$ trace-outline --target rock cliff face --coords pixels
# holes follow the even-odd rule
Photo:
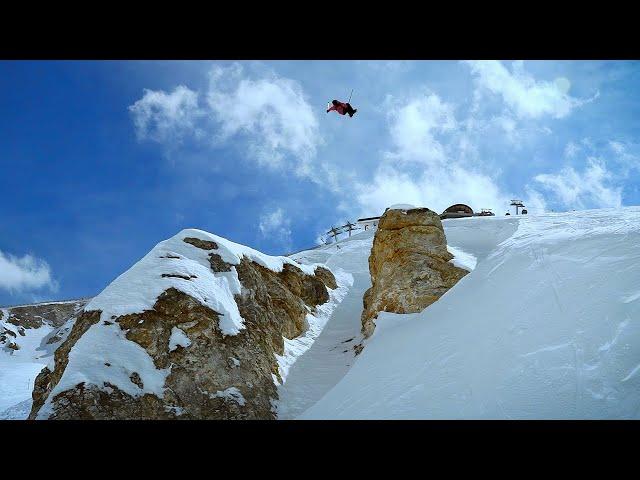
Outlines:
[[[380,219],[368,263],[373,286],[365,293],[363,300],[364,308],[362,315],[362,331],[365,337],[370,336],[375,328],[375,320],[379,312],[410,313],[419,312],[434,302],[469,272],[448,262],[454,257],[447,249],[446,239],[440,218],[436,213],[426,208],[409,208],[393,208],[386,211]]]
[[[79,316],[67,338],[56,351],[54,364],[43,370],[36,380],[30,419],[273,419],[272,403],[277,397],[276,385],[283,381],[278,359],[285,354],[285,340],[303,335],[320,306],[334,300],[333,291],[338,286],[332,273],[321,266],[300,265],[285,257],[271,257],[205,232],[191,229],[157,245],[149,254],[117,279],[89,304]]]

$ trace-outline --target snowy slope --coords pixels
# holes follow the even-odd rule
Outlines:
[[[521,217],[476,217],[443,221],[450,249],[477,261],[476,268],[438,301],[421,313],[408,315],[380,314],[375,332],[349,370],[343,367],[337,375],[326,374],[322,358],[314,365],[305,359],[324,341],[323,335],[332,331],[333,317],[310,351],[297,362],[299,367],[305,366],[310,382],[328,375],[336,385],[296,418],[314,419],[331,418],[429,419],[488,418],[493,419],[640,418],[640,207],[611,210],[599,210]],[[341,313],[351,319],[339,321],[355,328],[360,315],[353,287],[341,305],[351,305],[352,311]],[[351,260],[359,272],[369,251],[363,243],[359,261],[354,251]],[[286,406],[297,415],[296,402],[285,396]],[[294,388],[295,365],[290,376],[289,389]]]
[[[25,329],[25,336],[20,338],[20,350],[13,351],[0,348],[0,419],[8,415],[2,414],[5,410],[23,401],[31,399],[31,393],[36,376],[49,360],[46,356],[46,352],[38,350],[42,341],[54,328],[47,325],[37,329]]]
[[[27,328],[23,330],[24,336],[17,335],[16,341],[20,347],[18,351],[0,347],[0,420],[11,419],[23,419],[27,417],[32,403],[31,394],[36,377],[45,366],[53,360],[54,349],[62,342],[51,344],[47,343],[53,334],[59,331],[68,332],[74,320],[70,319],[63,327],[57,328],[45,323],[39,328]],[[4,327],[17,333],[19,328],[5,321],[0,320],[0,330]],[[5,319],[9,317],[8,309],[3,309]],[[72,301],[63,303],[77,303]]]
[[[362,297],[371,284],[368,267],[368,255],[372,245],[374,231],[370,230],[332,244],[292,255],[295,260],[305,264],[324,263],[338,276],[339,272],[346,271],[351,277],[350,286],[344,298],[333,312],[329,321],[310,348],[298,359],[291,369],[285,383],[278,388],[279,399],[277,403],[278,419],[292,419],[316,402],[342,378],[354,361],[353,346],[361,341],[360,328],[360,313],[362,309]]]

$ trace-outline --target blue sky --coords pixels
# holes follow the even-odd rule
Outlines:
[[[261,62],[81,61],[0,61],[0,305],[94,295],[159,242],[188,227],[200,228],[275,255],[314,245],[331,224],[379,214],[391,203],[410,203],[440,210],[459,202],[505,214],[510,198],[522,198],[531,212],[639,205],[640,66],[639,62],[556,61],[376,61],[265,61]],[[324,112],[329,99],[346,100],[352,88],[355,118]]]

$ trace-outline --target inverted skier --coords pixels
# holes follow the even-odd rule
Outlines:
[[[327,114],[331,111],[335,111],[342,115],[348,114],[351,118],[357,111],[357,109],[353,109],[350,103],[344,103],[334,99],[332,102],[328,103],[327,108]]]

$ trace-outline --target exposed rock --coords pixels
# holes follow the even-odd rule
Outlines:
[[[71,317],[82,309],[88,301],[84,299],[65,302],[53,302],[38,304],[10,307],[5,309],[8,315],[4,321],[23,328],[40,328],[44,323],[54,327],[60,327]]]
[[[448,262],[454,257],[447,250],[446,239],[440,218],[436,213],[426,208],[389,209],[380,218],[369,260],[369,268],[373,286],[365,293],[363,300],[364,308],[362,315],[362,331],[365,337],[371,336],[375,327],[374,320],[381,311],[400,313],[412,313],[419,312],[434,302],[469,272]]]
[[[327,288],[333,289],[337,288],[337,284],[333,275],[329,270],[323,267],[318,266],[315,270],[315,275],[324,283]]]
[[[197,278],[197,276],[196,275],[192,275],[172,274],[162,274],[161,277],[164,278],[180,278],[186,280],[190,280],[193,278]]]
[[[144,385],[139,374],[137,372],[133,372],[130,376],[130,379],[132,383],[133,383],[141,389],[145,388],[144,387]]]
[[[17,336],[16,333],[8,329],[4,328],[1,334],[0,335],[0,342],[5,340],[7,335],[11,336],[15,338]]]
[[[218,245],[213,241],[208,241],[193,237],[185,237],[183,241],[196,247],[205,250],[214,250],[218,249]]]
[[[226,272],[231,271],[231,264],[224,261],[220,255],[212,252],[209,256],[209,259],[212,271],[217,272]]]
[[[94,324],[100,320],[100,312],[84,312],[79,316],[67,338],[58,348],[54,354],[54,370],[52,371],[46,366],[35,379],[34,388],[32,393],[33,403],[31,413],[38,410],[44,403],[46,397],[57,384],[61,377],[68,362],[69,351],[81,336]]]
[[[276,380],[281,381],[276,355],[284,354],[284,337],[291,339],[304,333],[308,327],[305,315],[330,298],[325,284],[335,284],[335,279],[329,270],[317,268],[316,275],[309,275],[291,263],[285,264],[279,273],[244,257],[233,266],[218,254],[210,254],[212,272],[229,271],[234,268],[241,286],[241,293],[233,296],[245,326],[236,334],[224,335],[220,325],[222,314],[176,288],[169,288],[160,295],[151,309],[112,318],[113,324],[107,325],[100,321],[102,311],[84,311],[78,318],[69,336],[56,351],[53,371],[45,369],[36,379],[33,395],[33,407],[29,418],[80,419],[273,419],[272,403],[277,397]],[[106,382],[67,384],[63,377],[70,364],[69,353],[90,329],[115,329],[121,342],[133,342],[144,350],[157,370],[166,373],[161,394],[149,393],[149,386],[143,371],[133,365],[114,365],[114,359],[102,360],[99,367],[112,371],[121,371],[124,366],[130,383]],[[219,244],[188,236],[183,241],[203,250],[217,249]],[[173,328],[180,330],[189,340],[174,348],[169,348]],[[86,363],[74,357],[73,368],[82,370]],[[64,388],[54,391],[61,381]],[[87,373],[86,379],[96,378]]]
[[[175,255],[173,255],[169,253],[165,254],[167,255],[163,255],[158,258],[176,259],[180,259],[182,257]]]

